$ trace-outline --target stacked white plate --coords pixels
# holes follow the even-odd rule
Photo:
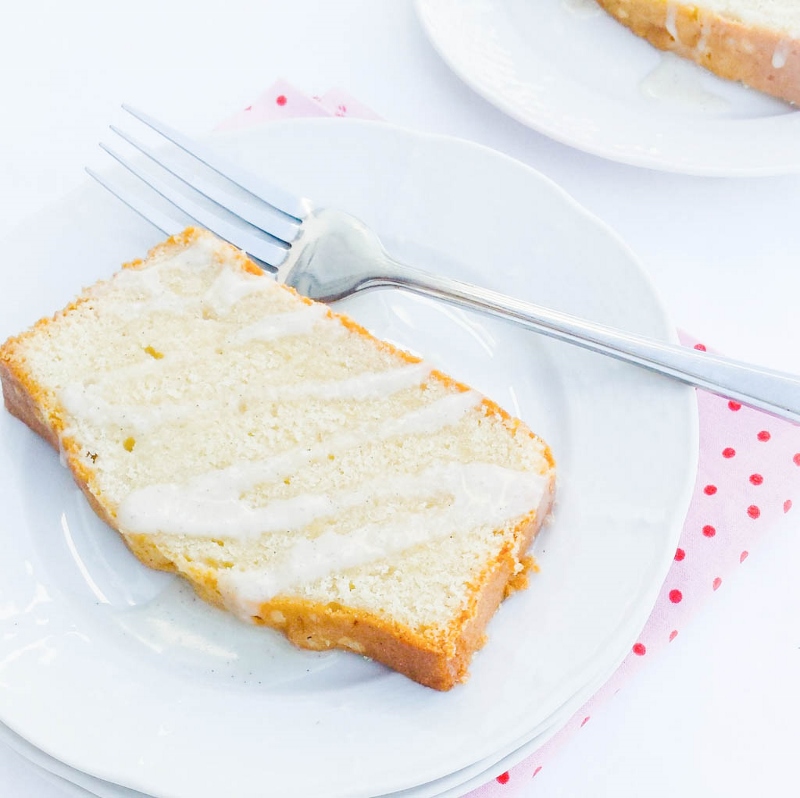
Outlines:
[[[697,447],[694,396],[690,389],[612,360],[441,304],[389,290],[349,299],[339,306],[374,332],[407,347],[491,396],[549,440],[560,466],[559,496],[553,520],[534,545],[541,570],[529,589],[507,600],[489,626],[489,644],[475,657],[469,682],[443,695],[352,654],[300,652],[267,630],[250,628],[195,599],[176,578],[146,570],[93,514],[52,450],[9,414],[0,414],[0,473],[5,507],[0,533],[0,736],[46,770],[103,798],[143,794],[167,798],[253,797],[266,794],[424,798],[458,795],[488,780],[552,736],[623,660],[648,616],[672,559],[693,481]],[[380,234],[391,252],[422,267],[660,339],[675,339],[669,320],[634,255],[616,236],[541,175],[504,156],[468,142],[420,135],[381,124],[336,119],[277,123],[216,139],[219,148],[287,189],[359,215]],[[89,185],[2,243],[5,261],[16,265],[17,283],[0,297],[0,339],[63,306],[81,287],[109,274],[123,261],[143,254],[160,234],[99,188]]]

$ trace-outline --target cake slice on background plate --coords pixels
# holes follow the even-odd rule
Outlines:
[[[598,4],[623,24],[661,50],[670,51],[695,62],[721,77],[741,82],[748,86],[794,104],[800,103],[800,4],[794,0],[699,0],[695,3],[676,0],[598,0]]]

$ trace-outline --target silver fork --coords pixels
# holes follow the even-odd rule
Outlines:
[[[621,331],[459,281],[430,274],[400,263],[385,252],[377,236],[355,217],[331,208],[318,208],[308,199],[296,197],[227,161],[210,147],[195,141],[142,112],[125,105],[123,109],[176,146],[175,153],[151,147],[112,125],[112,130],[178,180],[164,178],[102,143],[101,147],[172,204],[200,224],[241,249],[282,282],[313,299],[327,303],[367,289],[392,286],[505,319],[560,340],[566,341],[643,367],[793,421],[800,422],[800,377]],[[87,168],[90,175],[164,233],[175,234],[186,226],[116,178],[102,176]],[[218,178],[197,168],[212,170],[239,189],[222,189]],[[190,162],[174,156],[180,150],[192,157]],[[204,204],[199,194],[213,202]]]

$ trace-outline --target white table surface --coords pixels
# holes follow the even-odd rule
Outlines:
[[[511,120],[478,97],[448,70],[425,38],[409,0],[246,0],[227,0],[220,4],[140,0],[134,4],[49,1],[16,5],[4,12],[0,53],[0,239],[20,221],[84,183],[83,165],[97,162],[96,143],[124,100],[199,134],[246,105],[276,78],[284,77],[309,94],[340,85],[390,121],[408,127],[472,139],[511,155],[547,174],[624,237],[642,259],[677,324],[727,354],[800,373],[800,176],[726,179],[687,177],[623,166],[561,146]],[[796,519],[788,520],[756,546],[745,564],[682,631],[678,638],[599,712],[519,794],[527,796],[627,797],[796,795],[799,781],[794,760],[800,747],[800,579],[800,537]],[[0,795],[63,798],[67,795],[13,752],[0,746]],[[14,264],[2,262],[2,286],[14,287]]]

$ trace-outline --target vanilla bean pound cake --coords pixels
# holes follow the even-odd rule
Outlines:
[[[482,644],[485,626],[505,595],[524,583],[532,561],[526,551],[551,506],[555,464],[545,443],[494,403],[363,330],[347,318],[274,282],[237,250],[204,231],[190,228],[91,288],[60,313],[5,343],[0,351],[0,371],[7,408],[57,448],[96,512],[121,534],[133,553],[146,564],[185,576],[203,598],[247,620],[279,629],[298,646],[311,649],[343,648],[373,658],[430,687],[445,690],[465,679],[471,655]]]
[[[684,0],[598,0],[599,4],[619,21],[660,49],[674,52],[697,63],[724,78],[742,82],[751,87],[792,103],[800,103],[800,2],[796,0],[697,0],[691,3]]]

